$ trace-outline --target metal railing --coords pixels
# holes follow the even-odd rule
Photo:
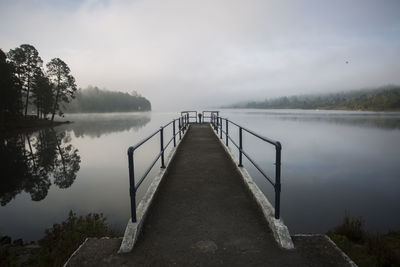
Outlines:
[[[203,111],[203,123],[209,118],[212,126],[222,140],[225,135],[225,145],[229,147],[229,141],[239,149],[239,161],[238,166],[243,168],[243,154],[267,180],[274,188],[275,192],[275,218],[280,219],[280,203],[281,181],[281,153],[282,147],[280,142],[264,137],[229,120],[229,119],[220,117],[218,111]],[[190,122],[190,118],[196,118],[196,124],[197,122],[197,111],[181,111],[181,117],[173,120],[165,125],[160,127],[160,129],[151,134],[135,145],[128,148],[129,179],[130,183],[131,213],[132,222],[137,222],[136,211],[136,193],[138,189],[147,176],[160,158],[161,158],[161,168],[165,168],[164,153],[168,146],[173,142],[174,147],[176,147],[176,139],[179,134],[179,140],[181,140]],[[275,183],[265,173],[246,152],[243,148],[243,131],[244,131],[258,138],[263,141],[275,146],[276,153],[275,172]],[[134,151],[160,133],[160,151],[156,156],[150,165],[135,185],[134,158]],[[239,128],[239,144],[237,144],[229,134],[229,125],[231,124]],[[164,131],[168,126],[172,126],[172,137],[168,141],[168,142],[164,147]],[[176,122],[178,122],[178,131],[176,131]],[[196,116],[191,116],[194,112]],[[223,127],[224,123],[225,120],[225,127]]]
[[[239,152],[239,161],[238,166],[243,167],[242,155],[244,155],[254,166],[267,180],[274,188],[275,192],[275,218],[278,219],[280,218],[280,203],[281,181],[281,153],[282,147],[280,142],[264,137],[229,120],[229,119],[220,117],[217,113],[212,113],[211,123],[214,129],[221,139],[223,139],[223,133],[225,136],[225,145],[229,147],[229,140],[231,140],[232,144],[238,148]],[[275,182],[273,182],[271,178],[266,175],[265,173],[255,161],[244,151],[243,146],[243,131],[244,131],[258,138],[263,141],[275,146],[276,153],[275,172]],[[239,128],[239,144],[235,143],[235,142],[229,134],[229,123]],[[225,131],[223,128],[224,120],[225,122]]]
[[[176,143],[177,135],[179,135],[179,140],[181,140],[182,136],[185,132],[189,123],[189,113],[181,113],[182,116],[178,118],[173,120],[165,125],[160,127],[160,129],[151,134],[135,145],[128,148],[129,179],[130,185],[131,211],[131,216],[132,222],[137,222],[136,211],[136,193],[138,189],[147,176],[150,172],[158,160],[161,158],[161,168],[165,168],[164,153],[168,146],[173,142],[174,147],[176,147]],[[150,165],[150,166],[144,173],[135,185],[134,159],[134,151],[141,146],[158,134],[160,134],[160,151]],[[172,126],[172,137],[164,147],[164,131],[168,126]],[[176,122],[178,122],[178,131],[176,131]]]
[[[212,118],[214,115],[219,116],[219,111],[212,111],[206,110],[208,111],[202,111],[203,122],[206,122],[208,118],[209,119],[211,120],[209,120],[211,123],[212,119]]]
[[[182,111],[181,114],[181,116],[186,117],[188,122],[189,123],[190,123],[190,119],[195,119],[194,123],[195,121],[197,124],[198,120],[197,121],[198,116],[197,111]]]

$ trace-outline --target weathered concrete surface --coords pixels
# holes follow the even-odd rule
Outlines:
[[[307,242],[302,242],[296,250],[287,251],[278,247],[262,214],[243,183],[239,174],[209,126],[191,126],[171,165],[171,169],[161,184],[137,242],[132,252],[124,254],[117,254],[119,244],[99,249],[93,249],[102,240],[88,240],[82,248],[70,261],[68,266],[228,266],[347,266],[342,256],[336,250],[332,250],[327,261],[326,254],[312,253],[303,253],[309,251]],[[87,250],[98,253],[86,253]]]
[[[120,248],[118,252],[123,253],[131,252],[140,234],[143,223],[150,208],[153,200],[159,188],[159,185],[164,177],[171,167],[170,163],[176,154],[175,151],[180,146],[182,142],[179,142],[177,146],[172,149],[165,162],[167,168],[160,168],[159,172],[153,180],[147,190],[147,191],[139,203],[136,210],[137,222],[132,222],[131,218],[130,218],[126,227],[123,239]],[[187,134],[184,133],[183,132],[183,140]]]
[[[116,266],[187,266],[192,263],[194,266],[228,266],[230,262],[224,263],[223,261],[215,263],[207,262],[209,263],[199,262],[193,263],[193,261],[184,262],[183,260],[176,262],[163,262],[150,259],[148,262],[140,263],[135,265],[131,259],[133,256],[129,254],[117,254],[122,239],[107,239],[89,238],[85,243],[82,248],[70,261],[67,266],[91,266],[95,267]],[[351,265],[336,248],[328,240],[325,235],[306,235],[302,236],[294,236],[293,239],[296,247],[295,251],[289,253],[296,253],[301,257],[301,261],[308,263],[298,265],[305,266],[316,267],[325,266],[329,267],[344,266],[352,267],[356,266],[352,261]],[[281,262],[270,264],[266,263],[260,265],[252,263],[251,255],[246,255],[250,258],[244,266],[296,266],[297,262],[292,262],[288,264]],[[203,252],[205,258],[219,257],[212,251],[212,246],[208,252],[205,248]],[[208,244],[202,244],[206,247]],[[241,264],[232,264],[238,266]]]
[[[282,219],[275,219],[275,209],[264,194],[256,184],[247,171],[244,167],[238,167],[239,162],[235,157],[230,147],[225,146],[224,140],[218,138],[222,144],[223,147],[230,157],[235,166],[237,170],[240,174],[244,184],[252,195],[254,200],[262,212],[272,231],[275,240],[281,248],[288,249],[294,249],[294,245],[287,226],[283,223]],[[218,137],[218,133],[214,132],[217,137]]]

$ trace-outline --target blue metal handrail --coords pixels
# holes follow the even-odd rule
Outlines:
[[[219,115],[219,111],[215,111],[205,110],[207,111],[202,111],[202,113],[203,121],[206,122],[206,119],[210,119],[210,123],[211,121],[213,116],[216,115],[218,116]]]
[[[181,111],[181,116],[186,116],[189,123],[190,121],[191,120],[189,119],[194,118],[196,123],[198,122],[197,120],[198,116],[197,113],[199,112],[195,111]]]
[[[214,129],[221,139],[223,139],[223,132],[225,135],[225,144],[228,148],[229,144],[229,140],[231,140],[232,144],[238,148],[239,152],[239,161],[238,166],[243,168],[242,159],[243,154],[254,166],[267,180],[274,188],[275,192],[275,218],[278,219],[280,218],[280,203],[281,181],[281,153],[282,147],[280,142],[264,137],[225,118],[220,117],[218,113],[212,113],[211,123]],[[275,174],[275,182],[273,182],[271,178],[267,176],[261,168],[243,149],[243,139],[242,135],[243,131],[244,131],[258,138],[263,141],[275,146],[276,151]],[[236,143],[229,134],[229,124],[233,124],[239,128],[239,144]],[[225,130],[223,130],[223,121],[225,121]]]
[[[161,158],[161,168],[165,168],[164,153],[168,146],[173,142],[175,148],[176,146],[176,136],[179,135],[179,140],[181,140],[182,136],[187,128],[189,121],[189,114],[182,114],[182,116],[178,118],[173,120],[165,125],[160,127],[160,129],[151,134],[135,145],[128,148],[129,179],[130,183],[131,212],[131,218],[132,222],[137,222],[136,211],[136,193],[138,189],[147,176],[150,172],[158,160]],[[135,185],[134,160],[134,151],[142,145],[158,134],[160,132],[160,152],[156,156],[150,165]],[[171,125],[172,125],[172,137],[164,147],[164,129]],[[178,130],[176,133],[176,121],[178,121]]]

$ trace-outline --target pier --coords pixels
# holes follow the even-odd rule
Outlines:
[[[162,127],[152,135],[128,150],[132,217],[129,222],[123,239],[87,239],[68,261],[66,266],[355,266],[325,235],[302,235],[290,236],[289,231],[276,211],[276,206],[280,196],[280,172],[280,143],[264,138],[268,142],[277,146],[277,170],[275,180],[266,177],[275,188],[275,207],[273,207],[254,182],[243,166],[241,156],[246,154],[241,141],[241,132],[246,129],[239,126],[240,136],[240,144],[232,143],[233,147],[237,146],[240,153],[240,159],[235,159],[228,144],[229,140],[229,120],[221,118],[217,112],[210,112],[210,117],[203,113],[202,120],[185,111],[181,117]],[[156,157],[149,169],[161,162],[160,174],[152,181],[146,194],[138,205],[136,202],[136,191],[150,171],[135,180],[134,157],[135,149],[148,140],[160,136],[160,152]],[[163,132],[168,126],[172,127],[173,134],[171,140],[164,142]],[[175,146],[170,157],[164,158],[165,148],[170,144]],[[211,122],[204,122],[208,117]]]

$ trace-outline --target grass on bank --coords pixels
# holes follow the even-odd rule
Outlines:
[[[374,233],[367,232],[364,228],[364,220],[360,217],[350,217],[348,213],[346,213],[343,220],[343,223],[332,230],[328,231],[327,234],[356,264],[361,267],[366,266],[400,266],[400,231],[390,231],[386,234]]]
[[[74,212],[70,211],[66,220],[59,224],[55,224],[50,228],[45,230],[45,234],[43,238],[38,241],[39,248],[32,252],[28,261],[23,264],[23,266],[63,266],[70,256],[83,242],[87,237],[118,237],[122,235],[122,233],[109,227],[103,214],[91,213],[85,216],[77,216]],[[5,259],[0,260],[0,266],[17,266],[18,259],[20,252],[25,247],[16,247],[15,249],[4,251],[1,256],[5,256]]]

